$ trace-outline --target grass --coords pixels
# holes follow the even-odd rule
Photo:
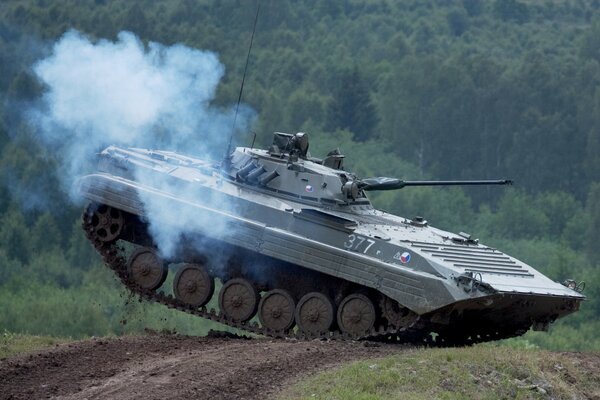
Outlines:
[[[592,371],[583,357],[598,357],[594,355],[579,356],[536,350],[529,350],[481,345],[468,348],[444,349],[413,349],[385,358],[357,362],[323,373],[300,382],[280,395],[280,400],[303,399],[355,399],[360,400],[405,399],[545,399],[600,398],[600,375],[597,370],[598,361]]]
[[[70,341],[70,339],[52,337],[48,336],[39,336],[23,334],[11,333],[6,331],[2,334],[0,334],[0,360],[19,354],[34,352],[45,348],[54,346],[58,344]]]

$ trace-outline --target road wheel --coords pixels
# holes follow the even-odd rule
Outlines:
[[[298,303],[295,313],[295,320],[300,330],[304,333],[314,335],[327,332],[334,321],[334,308],[330,299],[322,293],[316,292],[312,292],[303,296]]]
[[[173,282],[173,289],[175,297],[179,300],[191,306],[200,307],[205,305],[211,298],[214,292],[214,280],[209,274],[205,266],[200,264],[184,264],[179,270],[176,275]]]
[[[228,318],[237,322],[243,322],[249,320],[254,316],[257,310],[260,297],[255,287],[248,280],[240,278],[235,278],[226,282],[221,289],[219,296],[219,306],[222,313]]]
[[[287,291],[279,289],[274,289],[263,295],[258,307],[258,313],[259,319],[263,327],[276,331],[285,331],[290,329],[294,323],[295,303],[292,297]]]
[[[360,294],[351,294],[344,299],[338,308],[337,317],[338,325],[343,332],[355,336],[359,336],[364,334],[372,329],[375,323],[376,317],[376,313],[375,308],[372,302],[367,296]]]
[[[131,280],[143,289],[154,290],[161,286],[164,282],[167,276],[168,270],[166,264],[153,249],[147,248],[140,248],[132,253],[127,264],[128,273]]]

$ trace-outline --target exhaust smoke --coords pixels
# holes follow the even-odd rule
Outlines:
[[[30,111],[29,120],[42,144],[54,153],[61,164],[59,173],[63,189],[74,203],[82,204],[72,185],[78,177],[91,172],[96,153],[111,144],[115,145],[179,151],[205,159],[219,159],[231,133],[234,108],[222,109],[211,105],[218,85],[225,72],[215,53],[190,48],[183,45],[166,46],[152,42],[145,45],[131,32],[121,32],[114,42],[102,39],[94,42],[81,33],[73,30],[66,33],[55,43],[49,56],[35,63],[33,70],[46,89],[40,104]],[[210,226],[212,230],[224,228],[198,219],[198,215],[184,215],[147,196],[142,196],[151,232],[163,256],[170,257],[179,238],[187,230]],[[254,117],[254,111],[243,105],[238,112],[237,129],[247,131]],[[153,176],[140,173],[135,177],[141,182],[153,185]],[[161,189],[168,190],[168,183],[160,182]]]

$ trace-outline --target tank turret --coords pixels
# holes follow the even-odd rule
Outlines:
[[[308,151],[309,145],[309,137],[307,133],[302,132],[294,134],[275,132],[272,144],[267,151],[256,149],[239,148],[231,155],[232,163],[228,164],[229,174],[237,180],[253,185],[266,186],[276,178],[280,178],[280,183],[272,182],[271,188],[292,193],[299,190],[301,195],[302,184],[298,185],[294,181],[308,182],[313,184],[304,185],[304,190],[310,193],[320,193],[318,200],[322,203],[334,202],[363,201],[367,199],[363,191],[390,190],[395,190],[410,186],[505,185],[513,184],[511,180],[474,180],[452,181],[408,181],[386,177],[378,177],[359,179],[354,174],[344,171],[343,166],[344,157],[338,149],[330,151],[324,160],[311,157]],[[303,172],[309,176],[300,176],[299,172]],[[318,190],[318,186],[323,189],[330,188],[330,190]],[[340,190],[331,190],[331,186]]]

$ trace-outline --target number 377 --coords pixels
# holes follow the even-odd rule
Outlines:
[[[368,251],[375,242],[374,240],[361,236],[354,234],[350,234],[347,239],[344,243],[344,247],[349,250],[365,253]]]

